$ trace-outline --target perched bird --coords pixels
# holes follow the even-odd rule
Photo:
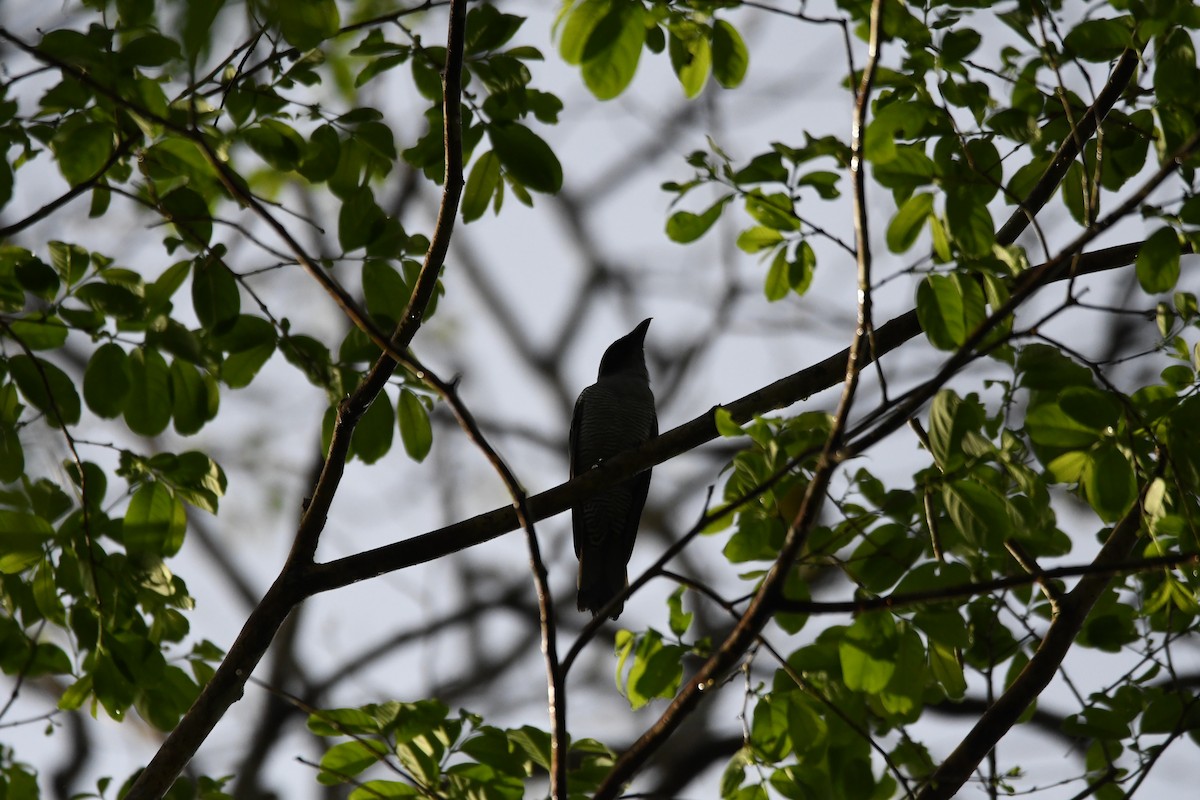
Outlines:
[[[602,357],[596,383],[582,390],[574,409],[569,440],[572,478],[622,452],[636,447],[659,433],[654,398],[650,387],[643,346],[650,319],[644,320],[631,332],[612,343]],[[584,501],[573,508],[574,549],[580,562],[578,581],[578,609],[596,614],[627,586],[627,571],[652,473],[649,469]],[[623,602],[612,609],[611,618],[616,620],[623,608]]]

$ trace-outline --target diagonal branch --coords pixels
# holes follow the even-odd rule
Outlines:
[[[917,796],[917,800],[939,800],[953,798],[973,773],[980,762],[1015,724],[1024,711],[1052,680],[1079,632],[1088,614],[1112,579],[1112,575],[1102,571],[1127,559],[1135,547],[1142,517],[1142,505],[1150,482],[1143,486],[1134,505],[1113,529],[1092,565],[1099,571],[1084,577],[1061,601],[1059,610],[1037,651],[1011,685],[981,717],[953,753],[942,762]]]
[[[687,681],[659,718],[620,756],[595,793],[594,800],[612,800],[711,692],[725,675],[736,666],[776,612],[788,574],[803,551],[810,530],[823,507],[826,491],[839,464],[844,433],[865,359],[870,323],[870,251],[867,239],[864,163],[862,155],[862,137],[865,126],[866,110],[879,56],[882,22],[882,0],[873,0],[871,5],[868,59],[857,94],[852,147],[851,170],[855,186],[855,223],[858,263],[858,323],[846,359],[841,398],[830,430],[800,506],[785,535],[779,553],[732,632]]]
[[[305,577],[305,594],[317,594],[435,559],[487,542],[520,527],[514,509],[507,505],[420,535],[328,562],[312,565]],[[610,459],[602,465],[556,487],[528,498],[530,517],[536,521],[562,513],[587,496],[719,438],[711,409],[637,448]],[[844,376],[849,353],[847,348],[809,367],[782,378],[723,406],[738,424],[788,406],[837,384]],[[877,327],[875,352],[864,354],[864,361],[880,358],[922,333],[915,310],[910,310]],[[1073,262],[1071,273],[1076,276],[1122,268],[1132,264],[1142,244],[1135,242],[1082,254]],[[1045,273],[1045,285],[1068,278],[1066,262]],[[1044,264],[1031,269],[1041,271]]]
[[[300,261],[346,312],[387,353],[339,411],[329,455],[299,525],[292,548],[282,570],[257,607],[251,613],[220,666],[187,712],[131,787],[126,800],[152,800],[163,796],[230,706],[241,698],[246,682],[290,612],[306,596],[305,577],[348,458],[351,435],[358,419],[383,387],[398,360],[414,367],[417,375],[441,390],[465,427],[501,472],[507,485],[515,489],[514,504],[522,509],[525,496],[497,454],[483,441],[469,414],[446,385],[424,370],[414,358],[403,353],[419,326],[425,310],[408,309],[405,322],[391,339],[385,339],[344,290],[306,256]],[[466,11],[464,0],[451,2],[448,27],[444,96],[445,180],[438,220],[421,275],[440,273],[463,184],[460,120],[461,74]],[[300,244],[237,182],[200,133],[185,128],[183,132],[202,148],[228,188],[272,227],[298,256],[304,256]]]
[[[997,233],[996,240],[1002,245],[1012,245],[1054,194],[1074,160],[1080,153],[1084,143],[1094,135],[1101,120],[1105,117],[1128,86],[1135,72],[1140,59],[1139,50],[1127,49],[1122,53],[1101,92],[1083,116],[1078,125],[1069,132],[1046,171]]]

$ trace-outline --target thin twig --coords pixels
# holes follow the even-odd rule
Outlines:
[[[1110,576],[1096,573],[1085,576],[1062,600],[1059,613],[1050,625],[1038,649],[1016,678],[979,719],[959,745],[938,767],[917,796],[917,800],[948,800],[956,796],[978,765],[1012,727],[1031,702],[1040,695],[1056,674],[1093,606],[1110,582]],[[1147,480],[1132,507],[1112,530],[1093,563],[1098,569],[1124,561],[1136,545],[1142,518],[1142,504],[1152,480]]]
[[[555,487],[527,498],[533,520],[543,520],[569,509],[582,499],[720,437],[712,413],[718,407],[726,409],[738,424],[782,408],[836,385],[844,375],[849,348],[760,388],[736,400],[711,409],[635,449],[613,457],[601,465]],[[520,527],[513,506],[506,505],[419,535],[313,566],[306,576],[305,590],[311,596],[457,552],[487,542]],[[1098,273],[1131,265],[1142,244],[1136,241],[1080,255],[1074,274]],[[907,311],[878,328],[879,350],[864,357],[881,357],[922,333],[915,309]],[[1068,278],[1061,270],[1051,269],[1044,283],[1048,284]],[[1045,264],[1030,269],[1040,274]]]
[[[859,256],[858,327],[846,362],[841,400],[823,450],[796,515],[788,529],[776,560],[734,629],[684,686],[662,714],[616,762],[595,793],[594,800],[613,800],[623,787],[695,709],[701,700],[718,686],[718,682],[739,660],[773,615],[778,601],[782,599],[784,582],[804,547],[809,529],[818,516],[828,485],[840,460],[837,456],[862,367],[859,357],[867,343],[866,322],[869,318],[869,250],[864,246],[867,233],[861,214],[856,220]],[[857,102],[865,108],[879,51],[882,0],[872,2],[869,59]],[[859,171],[863,168],[860,140],[859,149],[850,164],[856,180],[866,180]],[[861,114],[855,117],[856,138],[861,140],[864,118]],[[864,192],[858,191],[856,203],[862,202]]]
[[[1033,557],[1014,539],[1009,538],[1004,543],[1005,547],[1021,567],[1029,573],[1050,603],[1053,614],[1057,616],[1059,609],[1059,604],[1062,594],[1060,590],[1045,578],[1045,572]]]
[[[82,181],[61,195],[15,223],[0,228],[0,241],[5,240],[47,217],[83,193],[95,187],[109,170],[133,148],[134,140],[124,139],[119,142],[103,165],[90,177]]]
[[[472,419],[450,388],[404,351],[419,327],[424,310],[408,316],[416,322],[399,327],[408,340],[382,335],[344,289],[313,262],[290,234],[251,194],[243,190],[227,166],[217,157],[201,133],[182,126],[172,127],[199,145],[231,194],[247,205],[284,240],[300,262],[354,321],[386,353],[340,409],[326,462],[296,532],[292,549],[278,577],[248,618],[225,658],[192,706],[131,788],[126,800],[151,800],[163,795],[230,706],[241,697],[243,686],[293,607],[310,594],[305,587],[315,551],[350,451],[350,441],[356,422],[383,388],[397,361],[406,364],[420,378],[441,391],[462,422]],[[436,274],[441,270],[462,189],[462,152],[459,114],[466,0],[451,2],[444,88],[445,179],[438,220],[422,272]],[[508,486],[518,488],[513,500],[519,519],[527,520],[524,494],[506,467],[500,471]],[[482,447],[489,460],[502,467],[504,463],[490,446]],[[477,427],[467,429],[477,444],[485,443]],[[0,36],[11,38],[2,28]]]

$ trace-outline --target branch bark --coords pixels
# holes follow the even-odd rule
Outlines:
[[[1128,559],[1136,544],[1148,482],[1142,489],[1135,504],[1113,530],[1092,565],[1098,572],[1087,575],[1061,601],[1059,610],[1037,651],[1011,685],[982,716],[956,749],[939,766],[917,796],[917,800],[940,800],[953,798],[985,757],[1016,723],[1022,713],[1041,693],[1054,677],[1093,606],[1112,580],[1111,574],[1099,572]]]
[[[371,550],[311,566],[304,582],[310,596],[428,561],[487,542],[519,527],[515,510],[507,505],[429,532]],[[617,456],[597,468],[528,499],[530,518],[536,522],[563,512],[585,497],[718,438],[712,408],[695,418],[663,434],[635,450]],[[723,406],[737,423],[744,423],[759,415],[782,409],[837,384],[844,377],[849,355],[847,348],[809,367],[782,378]],[[915,308],[896,317],[876,329],[875,351],[863,354],[864,365],[891,352],[921,333]],[[1080,255],[1071,266],[1070,274],[1076,277],[1126,267],[1133,263],[1142,242],[1133,242]],[[1045,285],[1068,278],[1066,264],[1060,264],[1046,275]]]
[[[278,577],[246,622],[218,669],[190,708],[131,787],[126,800],[157,800],[167,791],[231,705],[240,699],[247,681],[293,608],[307,596],[303,585],[347,460],[353,428],[395,369],[396,360],[386,354],[401,355],[419,328],[426,308],[413,306],[418,298],[429,299],[446,255],[463,186],[460,103],[466,8],[466,0],[452,0],[450,7],[443,100],[445,174],[442,198],[432,240],[406,314],[391,339],[380,343],[386,353],[340,409],[330,450],[311,499],[300,522],[291,551]],[[203,136],[189,130],[185,132],[203,148],[235,197],[245,202],[286,241],[300,261],[355,322],[374,339],[380,338],[371,322],[337,283],[310,260],[290,234],[228,176],[226,164],[215,157]],[[469,416],[458,402],[450,402],[466,426]],[[523,492],[513,496],[516,506],[524,504]],[[484,449],[496,463],[499,456],[483,443]],[[505,469],[500,470],[509,484],[517,483]]]

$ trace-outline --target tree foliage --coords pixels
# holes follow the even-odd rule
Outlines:
[[[521,626],[541,637],[549,717],[508,727],[492,709],[452,708],[439,697],[380,696],[332,709],[291,696],[323,750],[314,777],[359,799],[390,797],[618,796],[638,776],[671,774],[664,747],[722,694],[741,694],[743,720],[707,718],[706,754],[690,771],[719,762],[722,798],[949,798],[973,781],[992,793],[1032,790],[1019,759],[995,748],[1030,725],[1079,749],[1053,779],[1105,799],[1134,795],[1163,756],[1200,745],[1195,663],[1200,497],[1199,309],[1185,270],[1200,236],[1198,9],[1186,0],[1106,3],[844,0],[823,8],[730,0],[565,0],[553,25],[554,53],[527,44],[527,19],[501,3],[82,1],[44,30],[1,18],[0,143],[0,665],[14,686],[45,680],[60,713],[139,719],[168,736],[144,771],[101,781],[100,796],[195,798],[253,796],[226,773],[180,777],[268,650],[290,635],[284,621],[312,596],[444,558],[521,527],[530,559]],[[454,297],[456,225],[513,216],[513,201],[543,216],[588,166],[562,158],[552,130],[573,109],[542,83],[543,60],[559,59],[600,102],[650,95],[653,69],[670,70],[674,93],[695,104],[744,93],[754,69],[795,57],[746,33],[769,25],[795,41],[835,41],[846,63],[822,65],[822,77],[844,102],[836,134],[787,128],[733,147],[716,132],[658,177],[669,203],[664,238],[692,249],[718,238],[743,254],[736,268],[762,288],[753,315],[787,304],[803,314],[824,272],[856,306],[838,354],[796,372],[781,358],[773,381],[739,399],[706,397],[709,411],[564,486],[530,496],[487,422],[425,359],[419,329]],[[269,366],[291,370],[324,394],[320,470],[308,488],[289,554],[233,641],[215,643],[191,633],[193,597],[175,559],[206,515],[220,515],[231,480],[201,434],[246,407],[238,390],[270,392]],[[688,481],[688,498],[723,480],[700,521],[675,519],[650,568],[632,576],[631,595],[656,578],[677,584],[655,618],[615,632],[613,655],[593,641],[602,624],[565,623],[571,603],[548,575],[547,518],[610,484],[721,438],[731,457]],[[443,410],[497,471],[511,504],[383,547],[319,561],[316,554],[348,464],[374,465],[398,446],[430,476]],[[638,721],[632,743],[579,736],[568,675],[586,650],[600,655]],[[17,745],[0,747],[0,797],[40,797],[35,773]],[[259,279],[278,272],[321,291],[344,327],[335,337],[283,285]],[[416,103],[421,123],[403,125],[369,100],[382,85]],[[1089,275],[1109,272],[1127,281],[1113,303],[1092,302]],[[1114,677],[1081,692],[1069,681],[1068,656]],[[957,742],[932,741],[929,720],[952,713],[968,720]],[[914,338],[930,357],[922,374],[908,372],[893,352]],[[1059,677],[1073,710],[1055,715],[1038,704]],[[134,218],[153,255],[105,229]],[[686,556],[716,539],[724,559],[696,570]],[[897,276],[911,279],[908,310],[888,320]],[[423,214],[394,199],[396,186],[425,187]],[[819,408],[793,404],[834,386],[841,394]],[[1109,352],[1094,348],[1095,331],[1121,326]],[[803,103],[796,79],[778,103]]]

